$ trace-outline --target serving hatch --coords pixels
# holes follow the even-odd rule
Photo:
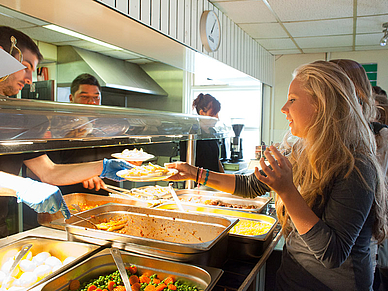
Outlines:
[[[129,267],[133,265],[137,268],[139,274],[157,274],[160,279],[170,276],[190,286],[196,286],[201,291],[209,291],[213,288],[223,272],[222,270],[210,267],[199,267],[182,263],[165,260],[128,252],[121,250],[121,255],[125,266]],[[36,290],[45,291],[65,291],[69,290],[69,283],[73,280],[78,280],[84,282],[107,274],[118,270],[108,249],[105,249],[96,254],[42,285]]]
[[[201,264],[209,266],[221,266],[226,258],[227,246],[227,235],[229,230],[238,222],[238,218],[228,218],[198,214],[172,211],[115,204],[110,204],[97,207],[79,214],[84,218],[88,219],[97,224],[119,219],[126,222],[125,226],[116,232],[97,229],[93,229],[89,223],[74,217],[66,220],[66,229],[70,240],[91,242],[100,245],[110,246],[135,252],[182,262]]]

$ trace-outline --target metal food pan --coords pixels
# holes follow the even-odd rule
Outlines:
[[[0,251],[0,257],[1,267],[10,258],[15,256],[22,248],[25,244],[33,244],[30,250],[33,257],[42,252],[48,252],[53,256],[57,257],[62,262],[69,257],[75,257],[75,260],[74,260],[55,271],[26,289],[24,290],[30,290],[54,277],[70,267],[82,261],[93,254],[102,249],[99,246],[82,243],[65,241],[40,237],[34,237],[30,236],[16,241],[12,243],[1,246]]]
[[[277,218],[268,215],[256,213],[248,212],[236,211],[228,209],[217,209],[213,207],[194,205],[187,203],[182,203],[183,208],[187,211],[193,213],[202,213],[210,215],[218,215],[224,217],[236,218],[240,219],[253,220],[270,223],[272,226],[270,230],[265,234],[252,236],[252,235],[228,234],[228,257],[240,260],[245,260],[249,261],[258,259],[273,239],[273,233],[278,221]],[[156,206],[157,209],[177,210],[177,204],[171,203]]]
[[[219,266],[223,263],[226,256],[228,232],[239,220],[235,218],[228,218],[189,213],[121,205],[115,204],[101,206],[78,214],[98,224],[102,220],[120,217],[128,222],[125,228],[128,234],[92,229],[90,223],[80,220],[75,217],[68,219],[66,227],[69,239],[90,242],[101,245],[107,245],[135,252],[182,262]]]
[[[191,189],[185,190],[177,190],[176,192],[179,198],[186,203],[199,204],[222,209],[232,209],[242,211],[257,212],[261,212],[264,207],[271,201],[272,197],[257,197],[253,199],[241,198],[237,196],[222,192],[210,191],[206,191]],[[194,202],[199,198],[203,201],[218,201],[225,204],[230,204],[231,206],[212,205],[207,203]],[[232,207],[232,205],[239,206],[241,207]],[[192,199],[192,202],[188,201]]]
[[[140,274],[145,273],[157,274],[159,278],[163,279],[168,276],[173,276],[176,280],[181,280],[188,284],[197,286],[200,291],[211,291],[221,276],[223,272],[222,270],[210,267],[201,267],[155,258],[149,257],[142,255],[121,251],[122,258],[125,265],[135,265]],[[39,286],[39,291],[65,291],[69,290],[69,282],[76,279],[84,282],[115,271],[117,268],[108,249],[105,249],[75,266],[44,284]]]
[[[142,201],[131,199],[130,197],[126,198],[119,198],[107,196],[91,194],[83,193],[71,193],[73,194],[63,195],[64,199],[69,208],[72,213],[78,213],[71,204],[82,205],[89,207],[95,207],[103,205],[110,203],[116,203],[128,205],[134,205],[144,207],[151,207],[153,204],[149,202]],[[54,221],[61,219],[64,221],[64,219],[61,213],[62,212],[58,212],[54,214],[44,213],[38,213],[37,218],[39,224],[45,226],[65,230],[64,223],[51,223]]]

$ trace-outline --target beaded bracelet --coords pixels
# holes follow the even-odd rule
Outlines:
[[[206,186],[206,184],[208,180],[209,175],[209,171],[207,168],[206,173],[205,180],[203,184],[203,186]]]

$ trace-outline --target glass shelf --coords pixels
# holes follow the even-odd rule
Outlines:
[[[106,106],[89,105],[9,98],[2,98],[0,102],[0,154],[45,151],[61,149],[116,146],[117,145],[132,145],[167,142],[187,140],[191,134],[195,139],[218,139],[228,137],[230,133],[230,129],[216,119],[209,117],[140,109]]]

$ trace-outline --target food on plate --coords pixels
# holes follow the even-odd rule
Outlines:
[[[164,278],[159,277],[158,274],[151,274],[146,272],[142,273],[139,272],[136,266],[132,265],[126,268],[132,291],[198,291],[198,288],[190,283],[179,279],[178,280],[173,276],[169,275]],[[110,291],[125,291],[125,288],[118,270],[112,273],[102,275],[97,278],[81,282],[77,280],[71,280],[69,284],[69,291],[109,290]]]
[[[141,149],[139,150],[135,148],[136,149],[131,150],[125,149],[120,153],[116,153],[112,154],[112,156],[119,159],[123,159],[127,161],[144,161],[154,157],[153,155],[145,152]]]
[[[164,176],[168,174],[169,173],[169,169],[162,167],[158,165],[155,165],[151,163],[148,163],[148,165],[146,165],[135,167],[127,171],[125,175],[123,175],[124,178],[129,177],[136,177],[155,176]]]
[[[238,223],[228,232],[232,234],[247,235],[256,235],[254,236],[266,234],[271,228],[272,224],[264,222],[252,220],[240,219]]]
[[[11,277],[8,281],[2,290],[8,291],[11,290],[24,290],[59,269],[59,268],[75,259],[76,258],[71,257],[67,257],[63,262],[59,259],[48,252],[41,252],[33,256],[31,249],[22,259],[17,266],[13,272]],[[1,288],[3,288],[2,283],[3,285],[5,277],[18,254],[10,257],[5,261],[1,267],[0,276],[0,284]]]
[[[121,154],[123,158],[124,157],[128,158],[141,157],[147,157],[151,154],[149,154],[143,151],[143,149],[138,150],[136,148],[132,150],[124,149]]]
[[[184,202],[198,203],[213,206],[218,206],[231,208],[244,209],[255,209],[258,207],[255,205],[241,205],[232,203],[228,203],[223,201],[219,199],[212,199],[204,198],[201,196],[193,196],[189,197],[179,197],[180,200]]]

